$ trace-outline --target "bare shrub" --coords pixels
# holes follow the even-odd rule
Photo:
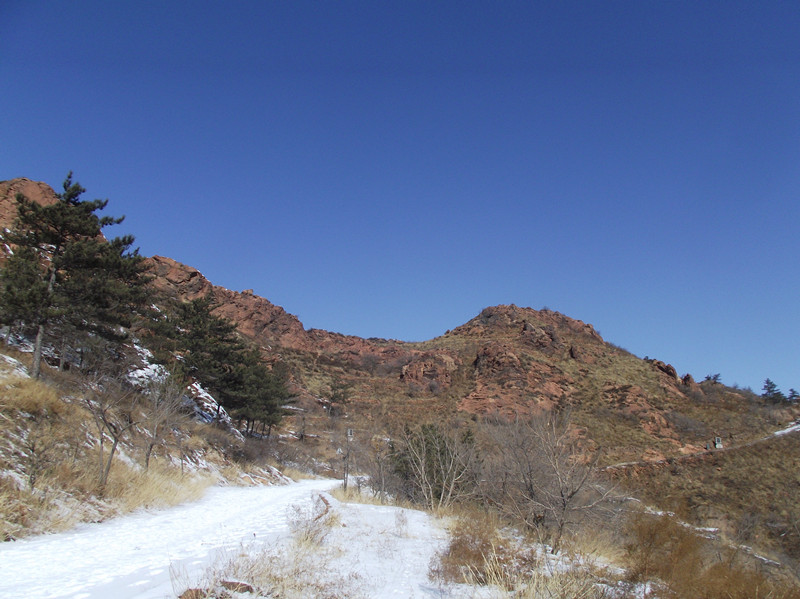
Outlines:
[[[425,424],[412,429],[406,429],[403,434],[397,460],[410,486],[411,498],[434,510],[440,510],[474,494],[477,473],[478,455],[474,438],[468,430],[448,430],[440,424]]]
[[[688,527],[667,516],[638,513],[632,516],[627,528],[630,538],[626,546],[627,556],[626,563],[629,580],[647,582],[658,580],[667,588],[666,595],[680,597],[702,597],[706,599],[747,599],[752,598],[787,599],[800,597],[800,590],[795,586],[785,586],[750,568],[734,566],[734,562],[716,549],[705,539]]]
[[[628,526],[628,532],[633,539],[626,545],[628,572],[629,578],[634,581],[645,582],[655,578],[667,581],[672,579],[679,567],[686,567],[686,576],[697,576],[702,567],[701,544],[699,537],[688,529],[681,526],[671,518],[664,516],[656,516],[645,513],[637,513],[631,520]]]
[[[130,388],[126,388],[116,379],[98,375],[95,379],[90,381],[85,385],[84,404],[93,417],[97,429],[99,440],[99,460],[100,464],[98,480],[99,488],[101,494],[107,482],[117,449],[123,440],[137,424],[139,395]],[[107,441],[111,441],[106,455]]]
[[[596,475],[597,454],[592,455],[583,449],[569,425],[569,415],[546,412],[539,415],[516,418],[510,422],[499,420],[485,423],[483,429],[491,446],[491,460],[487,460],[484,472],[484,493],[487,500],[513,519],[523,522],[530,530],[549,531],[553,554],[558,553],[564,533],[582,523],[586,518],[599,513],[609,498],[611,491],[600,483]]]
[[[158,446],[166,443],[166,434],[181,421],[181,411],[185,390],[183,383],[171,376],[165,380],[152,382],[145,391],[143,410],[138,426],[145,432],[144,453],[145,469],[149,469],[152,452]]]
[[[698,420],[674,410],[666,413],[666,417],[669,422],[675,429],[678,433],[687,433],[695,435],[699,437],[705,436],[708,432],[705,424]]]
[[[494,586],[506,591],[519,591],[534,573],[547,565],[539,548],[515,530],[504,528],[503,522],[493,513],[472,506],[457,508],[459,512],[448,527],[450,537],[447,547],[435,555],[429,567],[429,577],[441,583],[464,583],[475,586]]]
[[[400,493],[402,485],[396,471],[397,452],[392,441],[385,437],[376,435],[372,437],[368,445],[362,452],[359,460],[361,469],[366,478],[366,483],[380,503],[386,503],[391,495],[396,499]]]

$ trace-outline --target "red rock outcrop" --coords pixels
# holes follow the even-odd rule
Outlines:
[[[24,177],[0,182],[0,231],[12,227],[17,214],[16,203],[16,196],[19,192],[29,199],[42,205],[48,205],[56,202],[57,198],[53,189],[45,183],[33,181]]]
[[[182,301],[191,300],[211,294],[218,306],[214,313],[235,323],[240,332],[263,346],[271,347],[275,345],[305,349],[310,345],[310,339],[299,320],[265,299],[252,293],[239,293],[212,284],[196,269],[165,257],[155,256],[148,259],[150,271],[154,276],[153,283],[156,288],[174,299]]]
[[[460,359],[448,352],[425,352],[412,357],[411,362],[403,366],[401,371],[400,380],[407,383],[414,383],[437,392],[449,388],[452,382],[452,376],[460,364]]]
[[[662,372],[666,374],[672,379],[679,380],[679,378],[676,370],[671,364],[667,364],[662,361],[658,360],[652,360],[651,363],[655,368]]]

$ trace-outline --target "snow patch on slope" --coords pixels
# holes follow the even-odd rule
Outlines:
[[[7,378],[17,377],[20,378],[28,378],[29,376],[27,368],[20,361],[0,353],[0,376]]]

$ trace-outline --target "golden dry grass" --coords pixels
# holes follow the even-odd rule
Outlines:
[[[430,567],[429,576],[440,583],[463,583],[483,585],[491,584],[490,579],[502,577],[508,579],[532,572],[539,566],[539,559],[532,543],[524,542],[503,531],[503,524],[494,514],[473,506],[462,505],[452,509],[452,514],[447,520],[447,527],[450,538],[447,547],[437,554]]]
[[[794,434],[775,438],[749,447],[712,453],[692,459],[614,472],[621,484],[653,505],[676,512],[696,525],[719,527],[725,538],[734,543],[753,546],[756,551],[768,554],[773,551],[776,557],[800,563],[800,517],[797,510],[797,490],[800,486],[800,473],[796,466],[800,458],[800,435]]]
[[[22,377],[0,377],[0,538],[16,538],[27,535],[64,530],[81,521],[102,519],[143,507],[164,507],[198,498],[217,478],[203,473],[182,474],[182,469],[167,458],[164,448],[152,461],[147,471],[142,466],[138,439],[132,436],[119,445],[106,486],[100,486],[101,457],[97,442],[97,430],[90,414],[81,401],[53,384]],[[108,457],[108,442],[103,456]]]
[[[162,508],[200,499],[208,488],[217,482],[217,478],[209,473],[195,473],[183,476],[178,468],[161,464],[155,464],[145,471],[135,469],[123,463],[118,463],[106,487],[106,497],[119,503],[120,510],[124,512],[132,511],[143,507],[150,508]]]
[[[667,596],[709,599],[800,599],[800,589],[793,583],[786,583],[753,568],[739,563],[726,551],[670,517],[639,513],[632,516],[627,528],[629,536],[626,564],[629,578],[634,581],[660,581],[668,590]]]

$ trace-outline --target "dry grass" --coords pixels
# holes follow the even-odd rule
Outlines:
[[[143,507],[164,507],[198,498],[215,479],[207,474],[185,474],[167,458],[163,447],[146,472],[140,464],[139,445],[135,437],[128,438],[117,450],[106,486],[100,486],[101,456],[98,447],[95,427],[85,406],[53,384],[22,377],[7,377],[0,380],[0,538],[12,538],[67,529],[82,521],[96,521]]]
[[[648,502],[661,508],[677,512],[695,524],[722,528],[723,535],[733,543],[753,546],[758,552],[774,552],[778,557],[800,563],[800,516],[797,511],[797,489],[800,484],[800,473],[796,466],[800,457],[800,436],[794,434],[775,438],[751,447],[713,453],[689,460],[616,472],[621,484]]]
[[[183,598],[201,599],[231,596],[229,592],[236,584],[242,589],[253,588],[254,594],[244,596],[279,597],[283,599],[344,599],[365,597],[360,590],[361,582],[356,576],[340,576],[328,567],[329,559],[322,551],[313,553],[306,552],[294,545],[267,547],[243,547],[236,554],[219,559],[200,580],[190,585],[180,573],[173,573],[173,585]]]
[[[0,540],[5,541],[22,537],[26,535],[67,530],[93,513],[92,507],[77,501],[66,494],[44,493],[19,486],[12,480],[3,476],[0,480]]]
[[[478,509],[461,506],[458,514],[451,517],[448,529],[450,540],[447,547],[436,555],[429,568],[429,577],[441,583],[464,583],[484,585],[489,584],[492,577],[502,573],[506,577],[515,577],[532,571],[539,567],[540,561],[533,546],[501,532],[502,524],[494,515]]]
[[[292,537],[297,546],[307,548],[316,548],[322,545],[332,528],[341,524],[340,515],[332,510],[329,502],[322,495],[315,495],[310,505],[293,505],[288,516],[288,522]]]
[[[608,591],[607,576],[585,560],[569,560],[549,558],[543,548],[531,540],[512,534],[496,517],[478,510],[465,510],[455,517],[449,527],[450,541],[446,549],[435,557],[429,569],[429,577],[443,588],[449,583],[459,583],[482,587],[481,597],[540,599],[598,599],[611,596],[622,599],[627,595],[617,587],[613,595]]]
[[[283,475],[288,477],[295,481],[306,480],[316,478],[312,473],[304,471],[294,467],[288,466],[284,466],[280,468]]]
[[[341,485],[336,487],[329,492],[333,497],[342,502],[349,503],[356,503],[370,505],[389,505],[397,507],[418,509],[418,506],[412,505],[411,502],[405,499],[387,495],[382,498],[377,494],[371,491],[367,491],[364,487],[360,488],[355,485],[349,485],[346,491]]]
[[[624,599],[625,595],[618,590],[612,594],[596,575],[589,569],[577,567],[549,572],[537,569],[526,575],[509,572],[505,566],[495,559],[490,558],[484,566],[482,575],[477,579],[467,578],[470,584],[481,584],[493,589],[498,599],[512,596],[519,599],[612,599]]]
[[[117,500],[122,511],[126,512],[141,508],[163,508],[200,499],[208,488],[217,482],[217,478],[207,473],[194,473],[190,475],[181,475],[180,470],[174,467],[168,467],[162,464],[157,464],[144,471],[127,467],[119,463],[107,486],[107,497]]]
[[[727,554],[689,528],[680,524],[670,517],[640,513],[633,516],[628,526],[627,563],[629,580],[642,582],[660,580],[666,588],[665,597],[695,597],[705,599],[800,599],[800,588],[792,584],[785,584],[775,580],[756,570],[739,565]]]
[[[28,378],[18,377],[10,377],[0,380],[0,411],[4,412],[17,411],[33,416],[63,416],[71,410],[71,406],[62,400],[55,389],[39,381]]]

